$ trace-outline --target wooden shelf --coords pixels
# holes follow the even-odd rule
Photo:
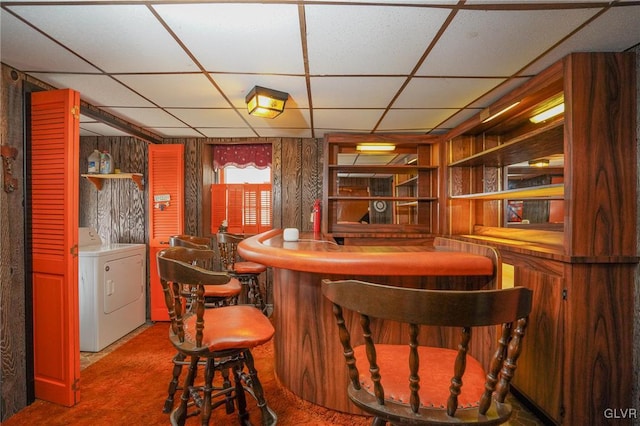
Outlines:
[[[563,153],[564,135],[564,119],[561,118],[556,120],[510,140],[503,144],[463,159],[450,163],[449,167],[460,167],[484,165],[485,166],[502,167],[526,161],[534,158],[538,158],[555,154]]]
[[[451,199],[487,200],[523,199],[563,199],[564,195],[564,184],[553,184],[551,185],[544,185],[535,187],[501,191],[497,192],[481,193],[470,194],[462,195],[450,196]]]
[[[405,174],[416,173],[419,171],[424,171],[437,170],[439,166],[427,166],[405,165],[339,165],[331,164],[327,166],[330,171],[334,170],[338,172],[350,173],[378,173]]]
[[[141,173],[115,173],[113,174],[82,174],[81,176],[86,178],[93,183],[98,190],[101,190],[105,179],[130,179],[134,181],[137,185],[140,191],[144,189],[143,176]]]

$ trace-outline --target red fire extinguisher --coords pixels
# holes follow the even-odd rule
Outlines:
[[[312,214],[313,230],[315,235],[319,235],[320,234],[321,226],[321,200],[317,199],[314,203]]]

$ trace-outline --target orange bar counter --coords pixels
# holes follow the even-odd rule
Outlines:
[[[364,414],[349,401],[346,391],[347,375],[331,303],[322,296],[320,285],[323,278],[334,279],[355,278],[382,284],[409,287],[465,290],[491,286],[499,282],[500,260],[497,251],[485,246],[440,238],[436,238],[433,246],[341,246],[329,239],[313,239],[313,234],[302,234],[297,242],[283,241],[282,230],[272,230],[241,241],[237,252],[246,260],[257,262],[273,268],[273,297],[274,309],[272,319],[276,332],[274,337],[275,373],[283,385],[303,399],[334,410],[356,414]],[[407,342],[408,331],[390,321],[382,325],[385,334],[379,338],[388,343]],[[447,334],[423,330],[420,342],[447,345]]]

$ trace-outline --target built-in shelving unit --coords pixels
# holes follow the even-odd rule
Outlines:
[[[446,231],[454,238],[492,246],[498,250],[510,282],[503,280],[503,286],[523,286],[533,290],[533,305],[513,387],[554,424],[591,424],[610,407],[631,407],[633,380],[628,371],[633,362],[633,309],[634,277],[638,261],[636,237],[637,201],[636,127],[635,120],[635,56],[630,53],[573,53],[555,64],[445,135],[446,150],[443,177],[447,200],[440,203]],[[564,114],[542,123],[531,123],[530,118],[559,100],[565,103]],[[562,164],[539,168],[530,166],[541,159],[562,160]],[[514,107],[493,120],[486,118],[516,103]]]
[[[130,179],[134,181],[140,190],[144,189],[143,175],[140,173],[116,173],[112,174],[82,174],[81,176],[86,178],[94,184],[97,190],[101,190],[103,186],[104,180],[109,179]]]
[[[439,162],[439,138],[425,135],[391,135],[327,134],[325,138],[325,186],[323,210],[323,229],[325,233],[340,236],[352,234],[381,236],[395,234],[431,235],[439,232],[438,207],[439,199],[438,186],[440,169]],[[393,150],[365,152],[357,150],[358,144],[384,144],[393,145]]]

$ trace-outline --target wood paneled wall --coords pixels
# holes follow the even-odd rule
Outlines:
[[[185,145],[185,233],[200,235],[210,235],[210,186],[213,181],[213,164],[212,147],[216,144],[247,144],[268,143],[272,144],[272,176],[273,228],[297,227],[302,231],[312,231],[310,216],[315,199],[321,199],[322,175],[322,139],[280,138],[206,139],[192,139],[169,139],[166,143],[181,143]]]
[[[146,206],[147,202],[146,189],[140,190],[132,180],[126,179],[106,179],[101,190],[97,190],[95,186],[87,179],[81,177],[79,185],[79,226],[96,228],[104,243],[147,243]],[[146,180],[147,154],[147,143],[132,137],[80,137],[80,173],[87,173],[87,159],[94,149],[101,151],[108,151],[112,156],[115,168],[119,168],[123,172],[142,173]]]

